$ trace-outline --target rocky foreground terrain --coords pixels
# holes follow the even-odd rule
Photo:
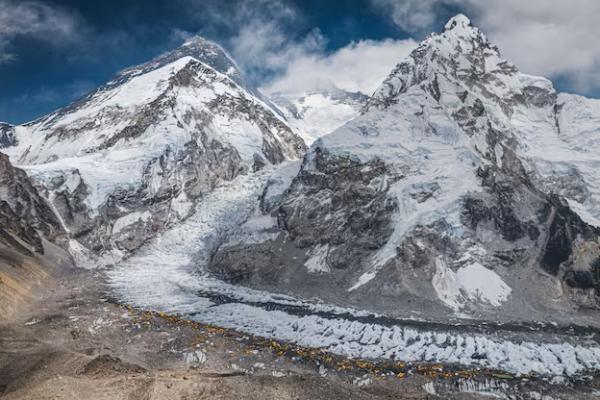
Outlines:
[[[0,396],[7,399],[102,398],[110,399],[219,398],[331,399],[426,398],[590,399],[600,397],[600,220],[599,101],[556,92],[549,80],[522,74],[464,15],[456,16],[399,63],[371,97],[343,92],[280,94],[271,101],[248,83],[234,61],[218,46],[199,37],[145,64],[132,67],[72,105],[24,125],[0,124],[0,311]],[[325,109],[336,116],[320,126]]]
[[[463,400],[487,398],[544,399],[594,399],[600,389],[600,377],[580,383],[548,382],[530,376],[515,377],[499,371],[429,363],[380,362],[340,357],[310,348],[301,347],[196,322],[162,313],[139,310],[115,302],[103,280],[102,273],[74,268],[60,253],[40,259],[24,256],[2,245],[0,273],[3,294],[9,289],[11,294],[0,299],[4,314],[0,324],[0,397],[4,399],[156,399],[458,399]]]

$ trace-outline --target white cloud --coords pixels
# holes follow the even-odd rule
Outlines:
[[[389,16],[400,27],[410,32],[421,32],[439,27],[433,26],[440,23],[440,10],[447,11],[444,6],[455,7],[472,18],[482,30],[500,49],[505,57],[518,65],[521,70],[528,73],[563,79],[570,83],[572,89],[581,92],[591,92],[600,88],[600,78],[597,72],[600,68],[600,25],[597,20],[600,13],[600,1],[594,0],[461,0],[372,0],[373,4]]]
[[[350,91],[357,91],[367,94],[371,94],[397,63],[407,56],[417,44],[412,39],[402,40],[387,39],[380,41],[365,40],[352,43],[330,54],[326,54],[322,51],[300,52],[294,57],[289,58],[284,73],[265,86],[263,90],[268,93],[278,92],[291,93],[335,87]]]
[[[411,40],[394,40],[390,39],[379,41],[363,40],[352,43],[332,53],[326,50],[327,40],[318,29],[310,29],[306,26],[304,17],[292,3],[278,0],[253,0],[243,2],[234,10],[230,10],[226,20],[222,16],[224,9],[213,10],[210,14],[213,20],[226,21],[226,26],[233,27],[236,33],[227,41],[226,45],[233,57],[254,82],[260,82],[262,90],[268,93],[278,92],[303,92],[309,90],[329,89],[334,86],[343,89],[371,94],[397,63],[401,61],[417,44]]]
[[[258,85],[267,93],[278,91],[287,93],[310,90],[328,89],[332,87],[371,94],[397,63],[401,61],[417,44],[412,40],[359,40],[333,52],[327,50],[327,38],[317,29],[311,27],[310,21],[293,2],[285,0],[246,0],[239,2],[221,2],[216,6],[208,6],[204,0],[181,0],[198,20],[206,21],[203,31],[209,37],[216,38],[230,53],[253,83]]]
[[[250,21],[241,28],[239,34],[230,40],[232,52],[234,57],[248,73],[260,76],[279,73],[287,68],[288,64],[292,61],[320,51],[325,44],[325,40],[318,30],[313,30],[305,36],[295,40],[282,30],[277,21]]]
[[[600,87],[598,72],[600,65],[600,29],[597,18],[600,14],[600,2],[596,0],[574,0],[566,1],[530,0],[526,2],[514,0],[495,0],[483,5],[480,1],[470,0],[471,6],[478,17],[480,26],[500,48],[504,56],[514,62],[525,72],[553,77],[562,77],[569,81],[573,89],[582,92],[589,92]]]
[[[303,17],[296,8],[289,2],[277,0],[252,0],[242,2],[230,12],[227,24],[236,32],[227,40],[226,47],[230,50],[232,55],[252,81],[261,82],[267,77],[280,74],[285,71],[290,61],[312,54],[318,53],[326,45],[326,40],[316,28],[304,34],[298,34],[298,26],[302,24]],[[223,10],[217,10],[210,15],[218,19]]]
[[[374,6],[379,9],[396,24],[408,32],[419,32],[422,30],[430,28],[436,21],[438,6],[448,2],[443,0],[371,0]]]
[[[54,45],[61,45],[71,41],[75,36],[78,24],[77,17],[62,8],[58,8],[36,1],[22,1],[0,0],[0,64],[14,59],[17,55],[9,51],[11,42],[16,38],[22,36],[35,38]]]

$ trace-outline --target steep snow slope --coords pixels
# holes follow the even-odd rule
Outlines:
[[[301,170],[277,204],[262,208],[264,212],[278,218],[278,238],[255,244],[232,243],[220,247],[209,270],[225,280],[272,291],[322,297],[330,301],[400,315],[416,308],[431,317],[444,318],[446,311],[439,303],[458,312],[489,318],[530,319],[537,312],[546,312],[554,318],[568,318],[577,306],[598,307],[600,291],[600,229],[591,223],[598,220],[598,164],[592,151],[577,148],[587,141],[594,142],[597,103],[555,92],[549,80],[522,74],[461,14],[450,20],[442,33],[430,36],[404,61],[398,64],[365,106],[363,112],[342,127],[316,141],[305,158]]]
[[[334,88],[327,91],[319,91],[304,93],[275,93],[270,95],[271,100],[280,108],[291,127],[302,137],[307,144],[311,144],[320,137],[333,131],[357,115],[368,100],[368,96],[358,92],[350,92]]]
[[[221,181],[261,169],[265,166],[300,157],[304,151],[304,143],[272,108],[253,94],[254,90],[246,86],[233,61],[217,46],[200,38],[194,38],[181,47],[146,64],[128,69],[107,84],[66,108],[26,125],[15,128],[18,144],[5,150],[15,162],[23,166],[46,192],[73,238],[73,248],[86,247],[96,254],[109,256],[106,262],[133,250],[156,233],[188,215],[197,199],[209,192]]]

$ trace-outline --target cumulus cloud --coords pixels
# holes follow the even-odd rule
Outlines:
[[[275,22],[250,21],[241,28],[239,34],[229,40],[233,56],[241,65],[247,74],[254,76],[259,80],[265,76],[276,75],[285,70],[290,62],[318,52],[324,47],[325,39],[318,30],[313,30],[303,37],[296,39],[290,36]]]
[[[382,14],[386,16],[403,29],[409,32],[419,32],[425,29],[429,29],[436,21],[438,11],[438,7],[446,2],[442,0],[371,0],[374,6],[382,11]]]
[[[251,80],[260,85],[262,90],[268,93],[277,92],[299,92],[309,90],[329,89],[333,87],[370,94],[392,69],[394,65],[403,59],[416,45],[413,40],[394,40],[390,39],[379,41],[363,40],[352,43],[332,53],[327,50],[327,40],[318,29],[312,29],[304,24],[304,17],[292,3],[279,0],[254,0],[239,3],[234,10],[216,9],[210,13],[212,21],[221,21],[234,29],[235,33],[227,40],[226,46]],[[219,17],[227,10],[227,18]]]
[[[600,87],[600,78],[597,73],[600,67],[600,41],[595,39],[600,36],[600,25],[597,21],[600,10],[600,3],[596,0],[527,0],[436,0],[372,0],[373,5],[381,10],[403,29],[410,32],[421,32],[436,28],[442,13],[452,7],[460,10],[471,17],[474,21],[501,50],[504,56],[518,65],[521,70],[528,73],[563,79],[575,90],[583,92],[591,92]]]
[[[525,72],[566,79],[576,91],[588,92],[600,87],[598,72],[600,68],[600,41],[596,40],[600,35],[600,25],[597,20],[600,10],[600,2],[593,0],[550,1],[546,0],[530,0],[526,2],[512,0],[492,1],[485,5],[471,0],[471,6],[480,20],[481,27],[501,49],[504,56],[513,61]]]
[[[321,51],[302,53],[289,59],[284,73],[266,85],[263,89],[266,93],[280,92],[289,93],[332,88],[337,88],[350,91],[371,94],[397,63],[407,56],[416,47],[416,42],[411,39],[403,40],[396,40],[389,39],[380,41],[365,40],[352,43],[330,54]]]
[[[78,24],[78,20],[76,16],[61,8],[52,7],[47,4],[36,1],[22,1],[0,0],[0,63],[7,62],[14,59],[17,55],[10,51],[11,42],[17,37],[32,37],[54,45],[64,44],[74,39]]]

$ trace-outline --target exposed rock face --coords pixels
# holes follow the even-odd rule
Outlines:
[[[225,280],[237,282],[243,281],[274,282],[281,280],[274,271],[281,268],[285,271],[286,265],[296,265],[301,268],[306,252],[312,252],[322,259],[323,267],[327,270],[355,270],[371,253],[384,245],[393,231],[392,216],[397,207],[397,199],[388,195],[389,181],[399,177],[390,177],[384,163],[376,159],[364,164],[347,157],[337,157],[317,149],[310,162],[313,168],[303,168],[294,180],[288,190],[279,197],[275,207],[263,196],[263,210],[277,218],[277,225],[286,232],[283,244],[281,236],[270,243],[254,246],[243,243],[221,249],[213,258],[212,271]],[[285,243],[285,251],[278,250]],[[295,259],[291,254],[298,255]]]
[[[106,256],[104,263],[109,263],[136,249],[145,241],[188,215],[194,204],[221,182],[288,160],[300,158],[305,153],[305,145],[301,138],[290,129],[284,120],[247,85],[235,64],[220,47],[200,38],[194,38],[179,48],[148,63],[125,70],[113,80],[72,105],[25,126],[19,132],[19,145],[9,150],[10,155],[27,169],[39,187],[61,213],[72,238],[98,256]]]
[[[57,217],[46,201],[38,193],[23,170],[13,167],[6,155],[0,153],[0,242],[26,255],[31,255],[35,252],[40,254],[44,254],[43,237],[52,241],[60,241],[64,237],[64,232]]]
[[[10,147],[16,144],[16,140],[15,135],[14,126],[4,123],[0,122],[0,148]]]
[[[598,161],[575,138],[577,132],[585,132],[587,142],[596,149],[591,137],[600,138],[598,127],[593,136],[586,127],[600,119],[600,108],[593,101],[557,94],[548,80],[521,74],[515,66],[502,58],[494,45],[461,14],[449,21],[442,33],[429,37],[404,61],[397,66],[369,101],[359,117],[313,143],[299,173],[274,203],[263,201],[264,212],[277,216],[278,226],[269,228],[272,239],[254,244],[222,244],[213,256],[212,272],[233,282],[307,296],[317,296],[342,303],[349,301],[374,308],[398,311],[414,309],[426,310],[432,300],[464,312],[486,312],[527,317],[522,305],[541,310],[548,308],[567,310],[575,305],[599,307],[600,291],[598,276],[600,248],[600,203]],[[485,270],[494,280],[472,274]],[[293,255],[292,261],[280,255],[286,252]],[[577,115],[585,123],[577,124]]]

